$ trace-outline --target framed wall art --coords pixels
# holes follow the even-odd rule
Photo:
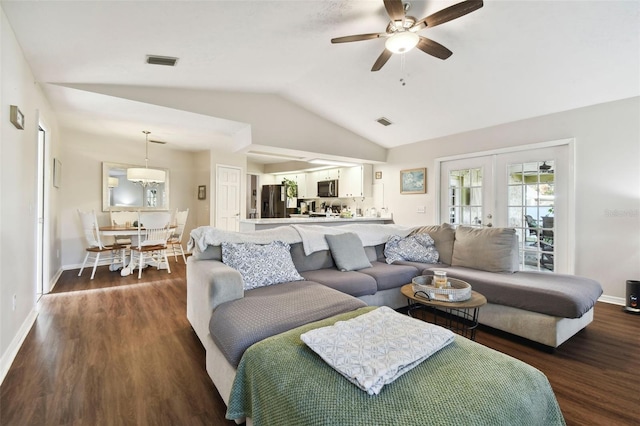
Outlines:
[[[16,128],[20,129],[24,129],[24,116],[17,106],[15,105],[10,105],[10,121]]]
[[[422,194],[426,193],[426,168],[418,168],[414,169],[400,170],[400,190],[401,194]]]

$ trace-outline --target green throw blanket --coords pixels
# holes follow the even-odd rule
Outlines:
[[[565,425],[564,420],[553,392],[545,375],[528,364],[461,337],[385,387],[378,396],[370,396],[342,377],[301,341],[299,336],[306,331],[351,318],[376,308],[368,307],[296,328],[254,344],[243,354],[231,392],[227,414],[228,419],[252,418],[254,425],[479,425]]]

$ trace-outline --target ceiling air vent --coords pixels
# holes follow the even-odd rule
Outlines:
[[[175,66],[177,62],[178,58],[172,57],[161,56],[147,55],[147,60],[145,61],[149,64],[158,65],[171,66]]]
[[[392,124],[393,124],[390,120],[384,117],[382,117],[376,120],[379,124],[380,124],[384,126],[388,126]]]

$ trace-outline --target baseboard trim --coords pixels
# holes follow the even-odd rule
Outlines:
[[[598,299],[598,301],[612,304],[624,306],[625,304],[625,299],[623,298],[611,296],[603,295]]]
[[[2,383],[21,347],[28,334],[36,320],[38,315],[36,308],[34,307],[28,315],[0,360],[0,384]]]
[[[49,289],[47,293],[50,293],[54,288],[62,274],[63,270],[61,267],[56,273],[54,277],[50,280],[49,285]]]
[[[81,269],[82,265],[82,263],[78,263],[80,264],[75,264],[63,265],[62,268],[63,271],[70,270],[77,270]],[[98,264],[98,266],[107,266],[111,264],[111,260],[101,260]],[[88,269],[90,274],[93,267],[93,263],[92,263],[85,266],[85,271],[83,271],[84,274],[87,269]]]

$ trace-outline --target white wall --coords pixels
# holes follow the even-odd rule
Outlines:
[[[45,288],[53,280],[60,267],[60,259],[56,256],[59,245],[59,234],[57,208],[59,192],[51,185],[51,160],[58,155],[58,142],[60,138],[57,127],[57,120],[32,74],[3,11],[0,12],[0,112],[0,244],[0,380],[4,376],[23,339],[36,316],[36,245],[37,161],[38,121],[46,123],[49,137],[48,142],[45,175],[45,183],[48,193],[47,218],[47,238],[52,245],[45,247],[45,256],[51,263],[45,272]],[[25,118],[24,130],[19,130],[9,122],[10,105],[18,105]],[[14,294],[16,299],[15,311],[12,304]]]
[[[196,188],[201,185],[206,185],[206,200],[198,200],[196,195],[195,211],[194,211],[193,216],[195,220],[195,227],[210,225],[210,215],[212,204],[210,204],[211,200],[212,189],[210,183],[210,155],[209,151],[202,151],[195,154],[195,173],[194,180]],[[186,230],[184,235],[187,235]]]
[[[275,94],[266,94],[205,90],[197,89],[192,90],[161,87],[151,87],[83,84],[72,86],[80,89],[201,114],[242,123],[250,123],[251,144],[259,146],[264,145],[268,146],[362,159],[373,162],[384,161],[387,153],[386,149]],[[237,134],[233,145],[228,146],[230,150],[237,150],[243,147],[249,139],[247,133],[249,129],[245,127]]]
[[[489,128],[421,142],[389,150],[388,164],[374,166],[374,171],[381,171],[385,188],[385,202],[394,214],[394,222],[408,225],[433,224],[436,216],[435,208],[438,191],[435,187],[434,160],[439,157],[570,138],[575,138],[576,158],[575,226],[576,230],[576,274],[590,277],[602,282],[605,296],[625,298],[625,282],[629,279],[640,280],[640,97],[627,99],[506,124]],[[427,166],[427,194],[403,195],[399,193],[399,170]],[[427,206],[425,215],[416,213],[417,206]]]

